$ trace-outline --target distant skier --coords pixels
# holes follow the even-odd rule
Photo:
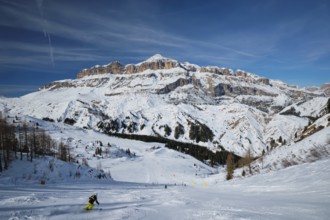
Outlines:
[[[97,199],[97,193],[94,193],[93,195],[89,197],[89,201],[88,203],[84,208],[85,210],[89,210],[93,209],[94,205],[94,201],[95,202],[99,205],[99,203]]]

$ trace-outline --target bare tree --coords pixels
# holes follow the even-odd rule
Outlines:
[[[50,152],[50,148],[49,141],[47,140],[48,138],[46,132],[44,130],[40,129],[39,132],[38,137],[37,137],[39,145],[37,151],[39,155],[44,156],[44,155],[49,153]]]
[[[238,163],[239,167],[241,167],[248,166],[249,172],[251,175],[252,173],[252,169],[251,164],[253,160],[253,158],[251,148],[248,148],[244,156],[244,157],[241,158]]]
[[[8,169],[8,164],[11,158],[11,152],[14,148],[15,140],[15,130],[13,126],[7,123],[6,119],[0,117],[0,147],[1,151],[0,156],[1,160],[0,162],[1,172],[2,170],[2,161],[3,163],[3,167],[5,170]]]
[[[61,143],[58,150],[58,146],[57,142],[50,137],[45,131],[40,129],[35,126],[31,126],[24,122],[22,126],[18,125],[16,128],[13,124],[7,122],[6,118],[2,118],[2,115],[0,111],[0,171],[1,173],[4,169],[8,169],[8,165],[9,161],[13,158],[13,155],[17,160],[17,151],[21,152],[20,153],[20,159],[23,160],[23,153],[26,153],[26,158],[32,162],[34,157],[35,158],[41,155],[50,155],[56,157],[59,151],[59,158],[66,161],[71,161],[71,158],[68,146]]]
[[[23,151],[25,151],[26,152],[27,160],[29,159],[28,156],[29,151],[28,144],[28,126],[26,122],[24,122],[23,125],[23,142],[24,140]]]
[[[6,120],[1,118],[0,121],[0,141],[2,153],[3,167],[5,170],[8,169],[8,161],[9,157],[8,152],[9,154],[8,145],[8,125],[6,121]],[[1,165],[2,167],[2,164]]]
[[[68,146],[66,145],[62,142],[59,145],[59,159],[65,161],[70,161],[69,150]]]
[[[227,157],[226,163],[226,167],[227,173],[226,179],[229,180],[233,178],[233,175],[235,167],[234,158],[232,153],[230,152]]]
[[[23,135],[22,130],[20,126],[17,127],[18,137],[18,143],[20,154],[20,160],[24,159],[23,158],[23,142],[22,144],[23,140]]]
[[[36,130],[35,126],[33,126],[29,129],[32,131],[29,136],[30,142],[30,159],[31,163],[33,161],[33,157],[35,157],[37,146],[37,139]]]

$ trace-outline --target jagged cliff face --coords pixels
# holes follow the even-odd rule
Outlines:
[[[178,66],[178,62],[167,58],[162,57],[162,56],[158,54],[143,62],[135,65],[133,64],[129,64],[125,66],[118,62],[118,61],[110,63],[111,64],[101,66],[97,66],[87,69],[82,70],[82,71],[77,74],[77,79],[82,78],[87,76],[103,74],[131,74],[143,72],[146,70],[160,70],[165,69],[165,70],[174,68]]]
[[[270,137],[276,140],[280,137],[288,143],[294,141],[296,132],[301,133],[310,120],[327,114],[326,108],[328,100],[320,89],[311,91],[290,86],[280,81],[276,81],[262,77],[240,70],[234,71],[226,68],[214,67],[202,67],[188,63],[182,63],[159,55],[155,55],[147,60],[137,64],[124,65],[116,62],[103,66],[97,66],[81,71],[75,80],[65,80],[53,82],[46,85],[38,92],[25,96],[17,101],[13,100],[5,105],[13,114],[26,114],[39,118],[49,118],[61,123],[65,123],[69,121],[72,125],[88,129],[93,129],[108,133],[148,135],[158,136],[183,142],[196,143],[206,146],[215,151],[223,149],[234,152],[238,155],[243,155],[248,148],[252,148],[253,154],[258,155],[269,146]]]
[[[89,69],[85,69],[78,73],[77,76],[78,79],[81,78],[88,76],[104,74],[110,73],[111,74],[122,74],[124,70],[124,66],[120,63],[117,61],[115,62],[110,63],[112,64],[101,66],[96,66]]]
[[[327,84],[324,84],[321,88],[325,96],[326,96],[330,97],[330,83],[325,83]]]

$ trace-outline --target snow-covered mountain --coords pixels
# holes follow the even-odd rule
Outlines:
[[[17,98],[0,98],[0,115],[11,125],[21,126],[24,122],[45,132],[53,139],[55,150],[58,142],[68,146],[69,154],[73,158],[69,164],[54,157],[38,155],[27,161],[29,149],[23,152],[23,160],[15,159],[14,151],[8,168],[0,171],[0,219],[96,219],[150,219],[327,219],[329,215],[330,115],[329,87],[315,88],[300,88],[288,85],[281,81],[268,79],[240,70],[235,71],[214,66],[204,67],[163,57],[158,54],[141,63],[124,65],[117,62],[82,70],[74,80],[62,80],[49,83],[36,92]],[[174,140],[178,142],[198,144],[215,152],[227,150],[244,157],[251,149],[253,156],[259,156],[251,164],[235,169],[233,180],[226,181],[226,168],[222,166],[212,166],[189,155],[167,148],[164,143],[130,140],[107,135],[108,133],[146,138],[152,136],[162,140]],[[88,212],[83,209],[90,195],[96,191],[101,205]],[[23,139],[23,132],[18,129],[17,135],[20,143]],[[31,129],[31,142],[35,131]]]
[[[288,85],[282,81],[268,79],[240,70],[234,71],[230,69],[213,66],[202,67],[188,62],[180,62],[157,54],[138,64],[124,65],[117,61],[104,65],[98,65],[78,72],[77,79],[55,81],[43,86],[39,91],[18,98],[0,99],[0,108],[9,115],[16,116],[26,115],[36,118],[66,123],[82,128],[108,133],[121,134],[131,134],[160,137],[181,142],[192,143],[208,147],[211,151],[219,151],[223,149],[233,152],[238,155],[243,156],[247,150],[251,149],[254,156],[261,155],[264,150],[270,149],[270,142],[275,140],[277,145],[293,143],[303,132],[307,125],[321,117],[329,118],[328,105],[329,99],[323,89],[306,89]]]

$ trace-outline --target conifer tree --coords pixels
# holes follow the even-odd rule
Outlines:
[[[283,141],[281,135],[278,140],[278,142],[282,143]]]

